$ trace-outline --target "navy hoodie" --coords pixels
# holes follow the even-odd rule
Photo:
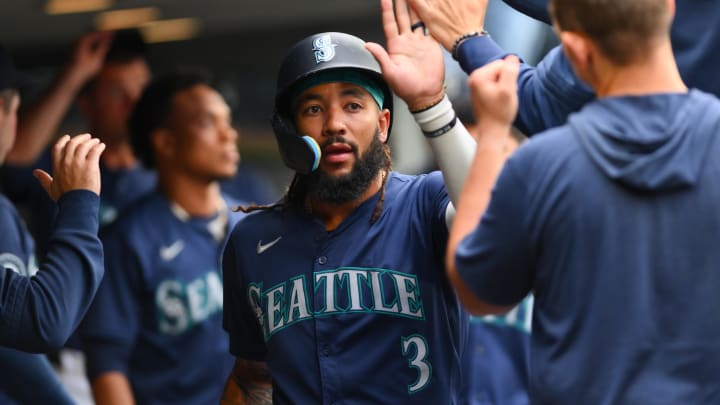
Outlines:
[[[720,249],[716,248],[720,235],[720,160],[714,157],[720,156],[720,100],[694,89],[687,94],[665,94],[642,97],[621,97],[597,99],[569,118],[568,124],[531,139],[508,160],[493,191],[491,202],[478,227],[460,244],[455,262],[462,278],[479,298],[497,305],[513,305],[533,290],[535,298],[531,343],[530,397],[535,404],[720,404],[720,344]]]

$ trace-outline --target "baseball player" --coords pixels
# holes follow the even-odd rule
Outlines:
[[[453,211],[450,198],[467,170],[467,157],[474,147],[471,137],[457,120],[442,87],[443,65],[441,50],[419,27],[413,32],[405,1],[396,2],[397,15],[390,1],[383,1],[383,20],[389,53],[377,44],[367,44],[355,36],[334,32],[312,35],[293,46],[279,68],[274,129],[284,162],[297,173],[283,201],[275,206],[266,207],[245,217],[233,230],[222,260],[225,292],[224,325],[230,336],[230,348],[237,361],[226,387],[224,403],[238,403],[245,399],[269,402],[272,383],[272,403],[456,403],[461,383],[460,357],[466,336],[467,318],[449,289],[442,264],[448,221]],[[392,126],[393,101],[391,89],[407,103],[434,149],[443,172],[411,177],[393,172],[386,142]]]
[[[97,213],[100,188],[98,161],[105,145],[86,134],[71,138],[67,135],[60,138],[53,148],[53,177],[41,170],[36,170],[35,175],[50,197],[58,203],[59,211],[48,258],[41,263],[39,271],[34,258],[34,244],[14,206],[0,194],[0,263],[3,274],[0,278],[0,325],[0,345],[31,352],[42,352],[61,346],[80,321],[90,303],[103,275],[102,258],[102,246],[97,238],[98,222],[92,213]],[[16,86],[17,74],[11,58],[4,49],[0,47],[0,164],[12,146],[15,136],[17,111],[20,101]]]
[[[517,62],[494,62],[491,69],[473,73],[470,79],[476,102],[476,114],[484,118],[484,131],[478,139],[478,151],[460,202],[448,246],[448,272],[465,306],[477,314],[503,312],[533,290],[535,299],[531,345],[530,393],[533,404],[714,404],[720,402],[720,319],[717,315],[720,256],[715,242],[720,236],[718,173],[720,103],[714,96],[686,87],[676,66],[669,36],[674,2],[665,0],[608,1],[578,0],[551,0],[551,13],[565,51],[579,77],[591,86],[599,97],[568,118],[568,123],[535,136],[505,162],[496,152],[506,136],[518,101],[516,95]]]
[[[47,255],[38,267],[34,253],[34,242],[15,208],[4,195],[0,194],[0,292],[0,365],[0,402],[12,400],[22,403],[46,403],[69,404],[73,401],[60,384],[46,356],[27,352],[42,353],[62,346],[84,315],[99,285],[104,272],[102,262],[103,254],[102,245],[97,237],[98,225],[97,217],[100,187],[99,159],[105,145],[87,135],[81,135],[71,139],[67,136],[61,137],[53,149],[53,177],[38,169],[35,173],[46,193],[57,202],[58,212]],[[17,74],[10,55],[0,46],[0,165],[15,140],[17,112],[20,101],[17,90]]]
[[[227,208],[242,203],[221,194],[218,180],[235,174],[238,162],[237,135],[231,124],[229,107],[203,76],[189,73],[178,73],[155,79],[144,92],[131,116],[130,125],[133,148],[146,166],[157,169],[159,189],[138,202],[112,227],[102,234],[106,255],[106,277],[80,331],[93,393],[97,404],[119,401],[125,403],[207,404],[219,402],[224,380],[232,365],[227,338],[221,326],[223,298],[220,270],[220,258],[226,235],[241,214],[230,215]]]

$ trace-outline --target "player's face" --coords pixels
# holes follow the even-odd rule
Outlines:
[[[113,145],[126,142],[128,138],[126,123],[130,113],[150,79],[150,71],[146,63],[141,58],[126,62],[112,62],[104,65],[95,80],[93,87],[87,95],[83,103],[83,110],[87,117],[91,131],[107,144]]]
[[[20,97],[16,91],[13,91],[12,95],[9,99],[9,105],[5,106],[3,101],[0,105],[0,163],[1,165],[7,154],[13,146],[16,136],[17,118],[17,112],[20,101]]]
[[[204,181],[209,181],[229,178],[236,174],[239,157],[237,145],[238,134],[232,125],[230,108],[219,93],[205,85],[199,84],[176,94],[173,100],[173,110],[170,116],[170,128],[174,142],[174,152],[172,156],[176,169]]]
[[[299,133],[313,137],[321,147],[322,155],[319,170],[331,177],[347,176],[351,173],[355,164],[369,147],[377,133],[380,143],[386,142],[389,119],[389,111],[379,109],[371,95],[362,87],[354,84],[339,82],[332,82],[312,87],[301,94],[298,98],[294,119]]]

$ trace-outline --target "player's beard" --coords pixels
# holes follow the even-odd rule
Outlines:
[[[380,141],[380,131],[378,127],[367,150],[359,157],[356,144],[350,144],[356,160],[350,173],[342,176],[331,176],[321,170],[311,173],[307,178],[308,191],[320,200],[332,204],[340,204],[349,202],[359,199],[368,188],[381,169],[389,169],[389,162],[387,161],[385,149],[387,146]],[[325,143],[323,147],[327,144],[338,141],[345,142],[340,136]]]

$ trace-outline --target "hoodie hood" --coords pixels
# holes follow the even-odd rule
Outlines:
[[[707,153],[720,130],[720,103],[713,97],[696,90],[685,93],[664,94],[645,96],[611,97],[596,100],[569,118],[568,123],[578,137],[583,149],[606,176],[631,188],[648,191],[662,191],[693,186],[697,181],[704,165]]]

